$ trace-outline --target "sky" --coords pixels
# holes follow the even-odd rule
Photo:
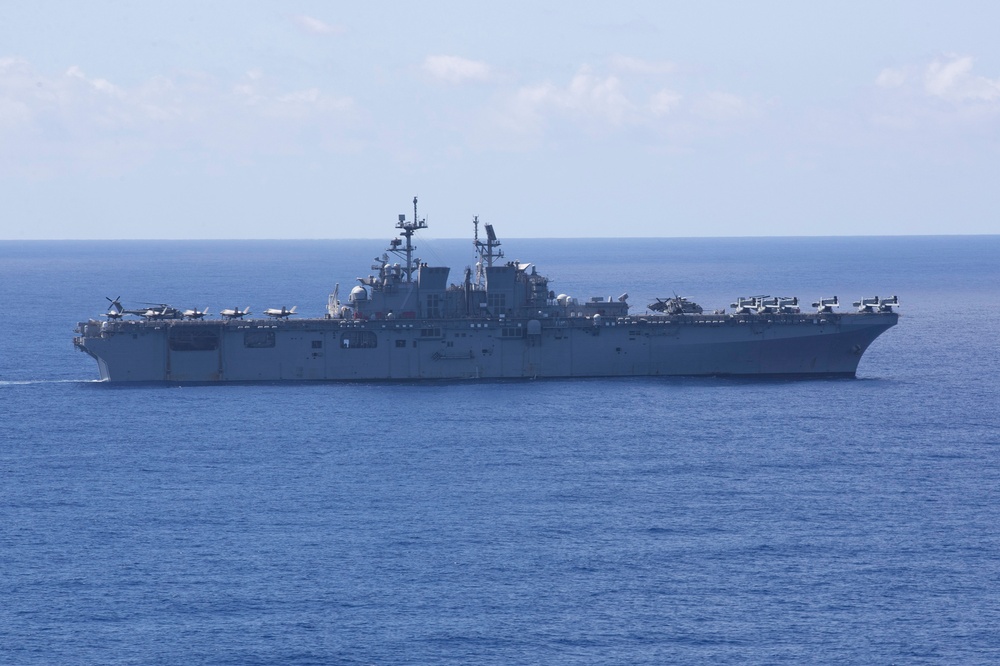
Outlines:
[[[411,216],[414,195],[433,238],[469,238],[474,214],[508,238],[1000,234],[1000,38],[1000,3],[992,1],[644,1],[366,2],[179,0],[161,2],[3,0],[0,11],[0,239],[127,239],[388,238],[400,212]]]

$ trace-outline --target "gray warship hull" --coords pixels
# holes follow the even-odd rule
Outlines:
[[[220,321],[129,321],[81,323],[75,345],[96,359],[102,379],[113,382],[203,382],[470,379],[656,376],[854,376],[863,353],[880,334],[897,323],[898,315],[893,312],[837,314],[739,315],[672,315],[586,319],[340,321],[331,319]]]
[[[530,263],[500,261],[504,256],[491,224],[485,225],[487,240],[479,240],[479,219],[474,217],[477,266],[466,268],[461,282],[449,284],[449,267],[424,264],[414,254],[413,234],[427,225],[417,214],[415,197],[413,221],[399,215],[398,235],[352,290],[346,303],[339,302],[339,285],[330,296],[324,318],[293,318],[297,308],[267,308],[264,319],[249,319],[250,308],[221,310],[222,319],[206,320],[206,311],[177,309],[162,303],[128,311],[114,298],[104,320],[79,323],[74,345],[96,359],[102,379],[113,382],[186,382],[425,380],[710,375],[749,376],[855,375],[862,354],[881,333],[897,323],[896,297],[861,299],[857,313],[835,313],[838,297],[819,299],[815,313],[801,313],[797,298],[760,296],[736,299],[733,313],[703,314],[702,308],[682,297],[657,298],[643,315],[631,314],[627,293],[615,298],[594,297],[584,301],[549,290],[549,280]]]

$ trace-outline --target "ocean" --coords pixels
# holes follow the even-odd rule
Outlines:
[[[902,316],[864,355],[856,379],[768,380],[687,378],[196,386],[114,386],[98,383],[96,363],[71,345],[76,322],[99,316],[117,295],[128,308],[145,301],[187,308],[290,307],[319,316],[335,283],[343,297],[386,245],[381,241],[0,242],[0,417],[0,664],[601,664],[998,663],[1000,647],[1000,236],[741,239],[503,240],[508,259],[534,262],[556,291],[582,298],[628,295],[634,309],[677,292],[712,310],[749,295],[840,296],[843,310],[861,296],[898,294]],[[423,262],[452,265],[452,282],[475,260],[469,240],[415,239]]]

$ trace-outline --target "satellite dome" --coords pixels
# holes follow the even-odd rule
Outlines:
[[[368,294],[366,290],[361,286],[357,286],[352,289],[349,297],[351,302],[356,302],[367,301]]]

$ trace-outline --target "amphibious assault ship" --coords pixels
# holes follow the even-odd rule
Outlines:
[[[400,214],[397,236],[342,303],[335,288],[322,318],[298,318],[294,309],[266,309],[264,319],[252,319],[249,307],[221,311],[218,320],[197,309],[182,311],[164,303],[128,311],[114,298],[104,321],[93,319],[78,324],[74,345],[96,359],[102,380],[113,382],[185,382],[391,380],[653,376],[797,376],[820,375],[854,376],[863,353],[880,334],[897,323],[897,299],[863,298],[854,303],[854,312],[837,312],[839,298],[820,298],[804,313],[795,297],[755,296],[735,299],[730,312],[705,313],[699,305],[679,296],[657,299],[641,314],[631,314],[627,294],[614,298],[597,297],[582,301],[549,290],[549,281],[530,264],[504,260],[493,225],[485,224],[486,240],[479,239],[479,218],[474,218],[477,265],[466,269],[459,283],[449,283],[450,268],[430,265],[414,258],[413,235],[428,225],[417,217],[416,197],[412,221]]]

